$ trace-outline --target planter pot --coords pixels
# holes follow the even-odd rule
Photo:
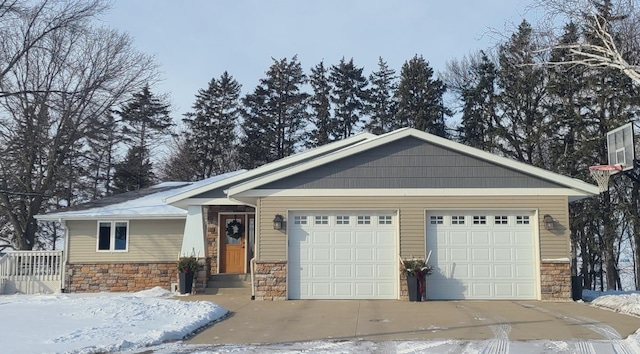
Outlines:
[[[420,293],[420,289],[418,281],[418,277],[414,274],[406,276],[408,292],[410,301],[422,301],[422,294]]]
[[[194,278],[194,272],[180,272],[179,275],[179,288],[180,294],[184,294],[193,292],[192,291],[192,287]]]

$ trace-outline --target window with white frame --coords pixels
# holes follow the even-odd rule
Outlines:
[[[350,217],[348,216],[343,216],[340,215],[336,216],[336,224],[339,225],[349,225]]]
[[[358,216],[357,219],[357,224],[360,225],[370,225],[371,223],[371,216]]]
[[[307,223],[307,216],[294,216],[294,224],[299,225],[306,225]]]
[[[486,224],[486,216],[473,216],[473,224],[476,225],[482,225]]]
[[[128,221],[98,221],[98,234],[97,247],[98,251],[127,251],[128,247]]]
[[[327,225],[328,223],[328,216],[315,216],[315,224],[318,225]]]
[[[440,225],[444,223],[444,220],[443,216],[430,216],[430,224],[435,225]]]
[[[392,223],[392,216],[388,215],[378,216],[378,224],[383,225],[391,225]]]
[[[465,216],[452,216],[451,219],[451,224],[454,225],[464,225],[465,223]]]
[[[494,219],[494,224],[497,225],[507,225],[508,223],[508,217],[506,216],[495,216]]]
[[[529,216],[516,216],[516,224],[523,225],[529,224],[530,223]]]

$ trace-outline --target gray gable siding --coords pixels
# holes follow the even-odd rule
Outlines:
[[[372,149],[325,164],[286,178],[263,185],[258,189],[332,189],[365,188],[565,188],[558,184],[517,171],[449,149],[434,145],[413,137],[408,137]]]

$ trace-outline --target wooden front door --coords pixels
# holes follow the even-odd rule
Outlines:
[[[244,263],[245,257],[246,229],[245,216],[221,215],[220,240],[221,247],[220,252],[220,261],[221,273],[245,273]]]

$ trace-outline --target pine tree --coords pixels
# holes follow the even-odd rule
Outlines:
[[[225,71],[219,78],[210,81],[206,90],[201,89],[196,96],[196,101],[193,106],[194,112],[187,114],[183,120],[190,129],[187,139],[187,144],[193,156],[193,160],[197,165],[193,167],[196,179],[202,179],[223,173],[235,170],[238,166],[232,159],[238,143],[236,131],[240,114],[239,98],[241,86],[235,79]]]
[[[432,78],[434,74],[433,70],[422,56],[415,55],[413,58],[403,64],[401,71],[399,84],[397,92],[398,107],[396,128],[406,127],[410,127],[443,137],[447,136],[445,121],[445,115],[450,115],[449,110],[444,107],[443,100],[443,96],[446,91],[444,83],[439,79]]]
[[[309,116],[309,120],[313,125],[313,129],[309,132],[305,146],[309,148],[318,147],[326,144],[336,139],[331,134],[334,130],[333,126],[334,122],[331,116],[331,87],[328,78],[328,71],[323,62],[321,62],[311,69],[311,74],[309,78],[309,82],[313,92],[310,98],[310,105],[312,112]]]
[[[119,179],[116,185],[116,191],[130,190],[131,186],[147,187],[146,178],[153,179],[153,175],[150,171],[151,167],[150,152],[155,146],[161,144],[165,137],[170,134],[170,129],[173,125],[169,112],[169,105],[152,93],[147,84],[139,93],[135,93],[130,101],[118,112],[124,125],[123,132],[125,142],[130,146],[127,156],[115,169]],[[135,180],[127,182],[121,179],[129,176]],[[133,171],[134,163],[138,163],[138,171]]]
[[[242,113],[244,120],[243,128],[244,132],[239,152],[241,165],[245,168],[252,168],[293,154],[300,148],[303,136],[303,125],[307,118],[308,94],[302,91],[302,86],[306,83],[307,79],[296,56],[289,61],[285,58],[279,60],[273,59],[274,63],[266,73],[267,77],[262,79],[252,94],[248,94],[241,100],[244,107]]]
[[[115,166],[114,181],[114,193],[122,193],[146,188],[152,185],[155,177],[152,171],[152,165],[148,157],[150,155],[144,149],[137,146],[132,146],[128,151],[124,160]]]
[[[496,80],[497,70],[496,66],[482,50],[478,55],[478,60],[471,63],[469,69],[470,81],[466,87],[462,88],[460,94],[463,101],[462,116],[460,125],[458,128],[460,142],[466,145],[489,151],[493,150],[493,125],[496,115]]]
[[[522,21],[517,32],[512,35],[509,41],[499,47],[498,56],[500,67],[497,77],[497,84],[500,90],[498,101],[499,118],[496,122],[496,132],[498,136],[498,147],[503,154],[518,160],[540,167],[548,167],[549,162],[548,147],[548,140],[544,139],[549,129],[548,121],[545,117],[543,100],[546,95],[546,76],[543,69],[535,65],[534,55],[538,49],[534,43],[532,28],[527,21]]]
[[[389,68],[386,62],[379,56],[378,71],[372,73],[369,77],[369,81],[371,85],[369,92],[369,99],[366,106],[366,112],[370,118],[369,122],[366,124],[365,129],[374,134],[380,134],[392,131],[396,125],[395,117],[397,106],[394,96],[397,89],[395,70]]]
[[[359,125],[365,121],[361,117],[365,107],[365,103],[368,99],[367,90],[368,81],[363,74],[363,68],[359,68],[355,66],[352,57],[347,63],[343,57],[338,65],[331,66],[329,80],[332,86],[332,93],[331,100],[334,105],[334,119],[335,123],[332,127],[332,135],[337,141],[348,137],[352,135],[360,128]]]

